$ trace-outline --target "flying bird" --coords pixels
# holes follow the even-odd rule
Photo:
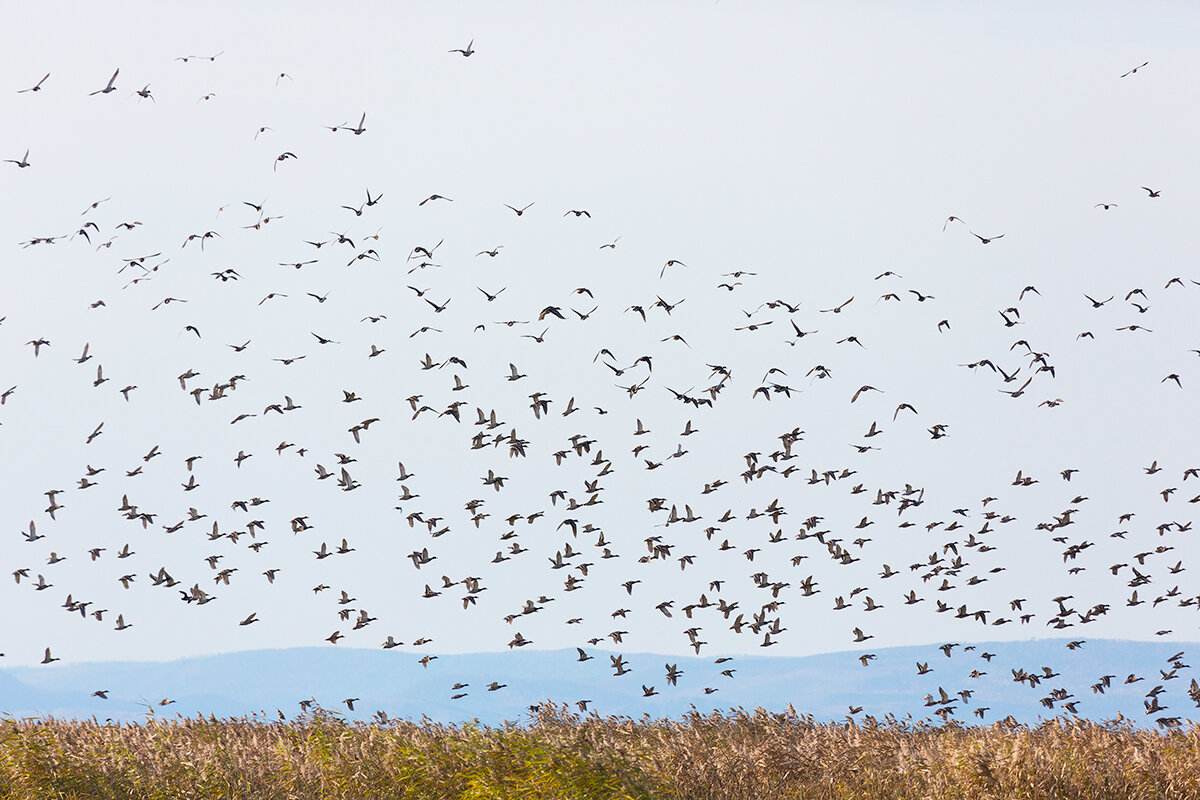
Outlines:
[[[991,243],[991,242],[1000,238],[1003,238],[1005,234],[1001,234],[990,237],[984,237],[972,231],[970,231],[971,234],[980,240],[981,243],[985,245]]]
[[[14,163],[20,168],[26,168],[30,166],[30,162],[28,160],[29,151],[28,148],[23,157],[19,160],[9,159],[5,159],[3,163]]]
[[[115,81],[119,73],[119,67],[113,74],[104,88],[93,92],[88,96],[92,96],[103,93],[106,94],[115,91]]]
[[[44,82],[49,78],[51,73],[48,73],[33,86],[29,88],[20,90],[16,93],[36,92],[40,91]]]

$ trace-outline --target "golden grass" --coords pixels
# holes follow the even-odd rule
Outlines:
[[[392,721],[385,725],[346,722],[324,710],[287,722],[260,718],[148,720],[139,724],[7,719],[0,721],[0,798],[276,798],[294,800],[313,798],[659,798],[766,800],[773,798],[892,800],[899,798],[1070,798],[1076,800],[1200,797],[1200,725],[1163,733],[1139,729],[1122,720],[1105,724],[1061,718],[1031,728],[1003,722],[987,726],[908,724],[894,719],[837,725],[762,710],[690,715],[677,721],[577,715],[548,703],[526,724],[497,727]]]

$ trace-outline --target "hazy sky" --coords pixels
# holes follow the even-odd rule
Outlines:
[[[0,392],[16,386],[0,409],[0,555],[29,577],[0,584],[0,647],[10,664],[38,663],[48,645],[65,662],[149,658],[315,644],[339,630],[344,648],[431,637],[430,652],[502,651],[518,632],[536,648],[569,648],[620,629],[636,651],[692,652],[685,629],[696,626],[706,654],[762,652],[763,634],[728,630],[740,612],[748,625],[778,585],[776,654],[853,650],[855,626],[874,637],[870,646],[1063,636],[1195,641],[1196,587],[1189,564],[1200,436],[1192,423],[1200,377],[1196,242],[1196,10],[1189,4],[1024,5],[723,3],[359,5],[335,12],[319,5],[218,4],[188,13],[150,4],[29,6],[1,49],[3,126],[1,164]],[[843,565],[815,538],[795,539],[809,517],[856,560]],[[703,398],[721,379],[712,364],[731,372],[711,408],[679,403],[668,390]],[[936,601],[988,612],[987,623],[934,612]],[[701,596],[740,605],[727,620],[715,606],[682,615]],[[480,579],[473,607],[442,580]],[[701,518],[669,525],[650,497]],[[101,621],[62,608],[66,594],[105,612]],[[356,490],[339,491],[337,453],[347,454]],[[791,458],[772,461],[782,434],[800,429]],[[920,506],[873,502],[910,485]],[[748,452],[778,470],[744,481]],[[217,598],[204,606],[180,600],[194,583]],[[1046,627],[1068,594],[1070,630]],[[528,444],[522,458],[493,437],[513,432]],[[1100,603],[1113,608],[1084,626],[1077,617]],[[670,556],[640,562],[657,536]],[[787,511],[776,521],[755,515],[775,501]],[[552,402],[539,419],[530,408],[534,392]],[[434,561],[416,569],[408,554],[427,548]],[[345,538],[354,552],[316,559]],[[126,519],[121,497],[153,519]],[[489,471],[508,479],[499,492],[483,482]],[[478,527],[463,505],[484,499]],[[161,567],[180,585],[151,585]],[[264,412],[287,397],[302,409]],[[378,417],[355,443],[349,428]],[[462,423],[440,413],[460,400]],[[352,631],[359,610],[378,620]],[[551,564],[568,542],[579,555]],[[479,427],[477,408],[503,424]],[[234,500],[269,499],[242,512]],[[210,391],[244,375],[217,400]],[[1013,487],[1018,470],[1038,483]]]

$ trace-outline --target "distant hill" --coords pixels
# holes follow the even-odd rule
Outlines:
[[[344,713],[351,719],[369,719],[377,709],[393,717],[459,722],[475,719],[488,725],[521,718],[530,706],[547,700],[570,703],[590,699],[589,709],[604,715],[675,717],[695,708],[702,712],[739,706],[779,711],[788,707],[823,720],[841,720],[852,706],[862,706],[862,714],[929,717],[938,706],[926,706],[922,698],[947,690],[955,719],[978,724],[974,709],[985,707],[984,723],[1011,715],[1025,724],[1061,714],[1063,702],[1078,701],[1078,715],[1102,721],[1122,714],[1138,725],[1153,725],[1158,716],[1200,717],[1186,691],[1196,672],[1189,666],[1172,674],[1168,659],[1183,649],[1185,665],[1195,644],[1094,640],[1071,652],[1063,639],[1017,643],[965,643],[952,649],[950,658],[928,645],[797,657],[739,656],[717,665],[712,657],[671,657],[645,653],[622,653],[630,674],[614,678],[610,650],[587,650],[594,659],[578,664],[575,650],[440,655],[423,668],[413,650],[368,650],[327,647],[239,652],[163,663],[110,662],[0,670],[0,711],[16,717],[51,716],[61,718],[138,719],[155,703],[156,714],[239,716],[262,712],[273,719],[280,710],[290,717],[300,713],[299,701],[313,696],[322,707]],[[1013,682],[1013,668],[1042,676],[1045,665],[1058,674],[1033,687]],[[1145,714],[1145,694],[1159,684],[1165,688],[1158,701],[1166,710]],[[1092,691],[1103,671],[1115,676],[1105,694]],[[668,662],[682,672],[675,687],[666,684],[665,668]],[[1057,688],[1067,696],[1049,708],[1039,702]],[[465,683],[465,697],[452,701],[452,684]],[[877,656],[864,668],[857,657],[871,651]],[[930,673],[918,676],[916,662],[928,663]],[[91,696],[94,690],[109,690],[108,701]],[[341,701],[359,697],[352,714]],[[654,687],[655,695],[643,698],[642,685]],[[493,692],[486,688],[493,681],[506,686]],[[1129,674],[1144,678],[1126,685]],[[996,653],[990,662],[981,657],[984,652]],[[733,668],[732,678],[720,673]]]

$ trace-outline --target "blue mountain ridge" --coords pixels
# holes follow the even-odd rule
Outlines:
[[[368,720],[379,709],[391,717],[459,724],[472,720],[491,725],[528,718],[528,707],[547,701],[573,704],[581,699],[602,716],[672,718],[689,712],[736,708],[782,711],[789,707],[820,720],[840,720],[859,705],[863,715],[929,718],[937,707],[924,704],[927,694],[939,699],[942,687],[952,699],[953,718],[968,723],[991,722],[1006,716],[1031,724],[1066,713],[1061,702],[1078,701],[1078,716],[1107,721],[1120,714],[1139,725],[1154,726],[1158,717],[1200,718],[1186,692],[1197,671],[1187,666],[1170,679],[1169,658],[1183,650],[1185,664],[1196,643],[1090,640],[1077,650],[1067,650],[1066,640],[1050,639],[1011,643],[962,643],[947,656],[930,645],[878,649],[867,667],[861,665],[858,651],[797,657],[739,656],[717,665],[714,657],[681,657],[646,653],[620,653],[631,673],[615,678],[610,658],[615,652],[589,648],[592,659],[579,664],[575,649],[439,655],[423,667],[412,649],[387,651],[328,647],[246,651],[163,662],[104,662],[0,669],[0,712],[15,717],[95,718],[128,721],[142,718],[152,706],[156,715],[238,717],[260,713],[274,720],[280,710],[290,718],[300,713],[299,701],[309,699],[352,720]],[[1013,682],[1013,668],[1040,675],[1044,665],[1059,673],[1034,687]],[[1166,690],[1158,699],[1164,710],[1146,714],[1145,694],[1160,683]],[[1048,708],[1039,701],[1056,688],[1070,696]],[[665,677],[667,663],[682,671],[677,686],[668,686]],[[1103,694],[1091,690],[1103,673],[1116,676]],[[928,663],[930,673],[918,676],[916,662]],[[108,700],[91,696],[94,690],[108,690]],[[358,697],[352,713],[342,701]],[[653,687],[655,694],[644,698],[642,686]],[[996,653],[990,663],[980,656],[985,652]],[[1144,680],[1123,683],[1131,673]],[[980,707],[988,708],[981,719],[973,713]],[[493,680],[505,687],[487,691]],[[961,689],[973,692],[965,699],[957,694]]]

